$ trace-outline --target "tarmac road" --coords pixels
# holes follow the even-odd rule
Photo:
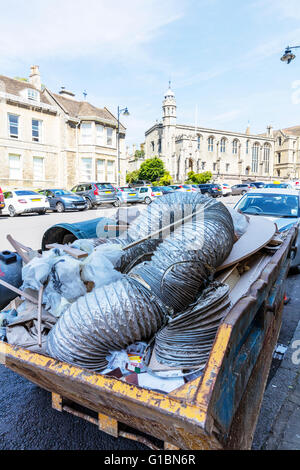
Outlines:
[[[49,393],[34,385],[11,371],[0,365],[0,450],[108,450],[148,450],[144,445],[122,438],[116,439],[98,430],[96,426],[66,413],[57,412],[51,408],[51,397]],[[73,222],[100,217],[98,211],[87,211],[83,213],[48,214],[44,216],[25,216],[14,219],[0,217],[0,244],[1,250],[9,248],[5,238],[7,233],[11,233],[13,237],[34,248],[39,248],[42,235],[49,226],[61,221]],[[291,337],[300,318],[300,309],[296,308],[298,285],[299,275],[291,275],[288,281],[288,293],[292,296],[291,303],[286,307],[283,316],[283,325],[280,336],[280,342],[287,343]],[[235,197],[228,197],[223,201],[231,206],[239,199]],[[108,208],[103,210],[105,216],[111,216],[115,209]],[[274,375],[279,364],[273,361],[272,374]],[[256,440],[256,448],[259,448],[259,436]]]

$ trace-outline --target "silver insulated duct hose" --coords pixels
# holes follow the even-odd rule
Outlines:
[[[93,291],[78,299],[63,315],[48,335],[47,350],[50,356],[77,366],[98,371],[104,370],[107,365],[106,356],[113,350],[120,350],[137,341],[150,339],[161,327],[165,319],[166,310],[161,301],[157,298],[146,288],[134,279],[125,275],[122,279]]]
[[[199,204],[194,207],[187,206],[184,214],[194,214],[188,221],[180,226],[164,240],[156,249],[151,259],[136,266],[130,271],[130,275],[134,275],[138,279],[143,279],[155,294],[168,306],[173,308],[175,312],[181,311],[194,301],[198,294],[212,277],[216,268],[225,260],[231,251],[234,241],[234,230],[233,223],[230,213],[222,203],[210,198],[202,197]],[[175,194],[174,198],[179,195]]]

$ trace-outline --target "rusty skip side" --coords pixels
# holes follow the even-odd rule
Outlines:
[[[47,390],[113,419],[167,442],[182,449],[217,449],[226,448],[230,445],[244,448],[248,447],[257,417],[272,354],[272,348],[280,328],[283,291],[289,263],[287,257],[298,231],[292,227],[286,240],[275,254],[260,277],[251,286],[247,295],[239,301],[220,325],[203,377],[186,384],[168,395],[154,391],[143,389],[114,378],[105,376],[63,363],[51,358],[0,342],[0,354],[7,367]],[[236,420],[240,423],[245,416],[243,431],[246,435],[243,443],[235,437],[238,428]],[[262,384],[258,388],[258,379]],[[251,421],[251,429],[247,428]]]

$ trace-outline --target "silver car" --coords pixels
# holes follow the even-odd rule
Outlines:
[[[290,228],[294,225],[300,223],[300,198],[299,191],[287,189],[258,189],[257,189],[247,193],[241,198],[234,208],[242,213],[251,215],[262,216],[273,221],[277,225],[279,232],[283,231]],[[295,256],[291,263],[291,267],[298,267],[300,264],[300,231],[296,243],[297,251]]]

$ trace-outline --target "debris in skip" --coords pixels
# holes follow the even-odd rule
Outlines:
[[[253,216],[248,217],[227,208],[223,203],[198,193],[175,192],[156,199],[126,224],[123,217],[103,223],[100,232],[116,227],[115,235],[113,230],[101,238],[79,239],[68,245],[54,241],[46,243],[43,251],[34,251],[8,236],[15,251],[14,260],[22,271],[22,278],[0,277],[0,286],[8,295],[0,313],[0,340],[43,354],[79,367],[109,375],[141,387],[170,392],[203,373],[219,327],[231,308],[248,289],[254,272],[262,271],[273,254],[282,244],[284,234],[275,234],[276,228],[273,222]]]

